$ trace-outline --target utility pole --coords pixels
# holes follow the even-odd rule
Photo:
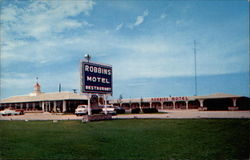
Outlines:
[[[59,83],[59,92],[61,92],[61,83]]]
[[[195,77],[195,92],[194,96],[197,96],[197,70],[196,57],[196,42],[194,39],[194,63]]]

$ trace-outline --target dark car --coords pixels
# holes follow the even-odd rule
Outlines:
[[[125,113],[125,109],[122,108],[118,106],[114,106],[115,110],[117,114],[124,114]]]
[[[24,110],[22,109],[16,109],[17,112],[19,112],[19,115],[24,115]]]

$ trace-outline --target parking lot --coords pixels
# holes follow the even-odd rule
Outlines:
[[[161,113],[147,114],[121,114],[113,116],[111,117],[114,119],[134,119],[132,118],[141,119],[180,119],[185,118],[183,119],[204,118],[250,118],[250,111],[207,111],[187,110],[167,110]],[[42,113],[26,113],[23,115],[1,116],[0,115],[0,120],[81,120],[83,116],[77,116],[73,114],[62,114]]]

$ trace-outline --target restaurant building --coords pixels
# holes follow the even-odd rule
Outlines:
[[[84,95],[80,95],[75,93],[69,92],[65,92],[45,93],[41,92],[41,87],[39,83],[37,82],[34,86],[34,91],[31,93],[27,95],[10,97],[2,100],[0,102],[1,109],[7,108],[18,109],[23,109],[27,112],[74,112],[76,107],[80,104],[87,104],[88,102],[87,97]]]

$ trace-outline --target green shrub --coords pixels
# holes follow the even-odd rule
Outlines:
[[[157,113],[159,111],[155,108],[144,108],[142,109],[143,113]]]
[[[140,113],[140,108],[135,108],[131,110],[131,113]]]

